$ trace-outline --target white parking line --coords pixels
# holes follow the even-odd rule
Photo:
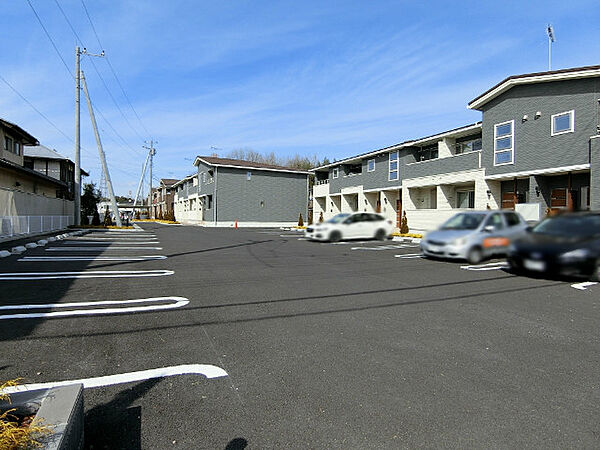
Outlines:
[[[411,246],[399,244],[397,245],[384,245],[376,247],[352,247],[351,250],[361,250],[378,251],[396,249],[397,249],[413,247],[415,246]]]
[[[115,314],[152,311],[178,308],[189,304],[189,299],[182,297],[157,297],[150,298],[127,300],[80,302],[65,303],[43,304],[8,305],[0,306],[0,311],[52,309],[53,308],[70,308],[96,306],[137,304],[141,303],[172,302],[158,305],[134,306],[107,308],[81,309],[74,309],[66,311],[57,311],[37,313],[23,313],[0,315],[0,320],[15,319],[49,318],[94,315]]]
[[[39,389],[45,389],[76,384],[83,384],[84,388],[92,388],[101,387],[165,377],[188,374],[202,375],[209,379],[228,376],[227,372],[218,366],[205,364],[189,364],[126,373],[106,376],[54,382],[38,383],[21,385],[4,388],[1,393],[8,394]]]
[[[394,257],[404,259],[410,259],[423,258],[422,254],[420,253],[414,253],[412,254],[404,254],[394,255]]]
[[[300,235],[298,234],[281,234],[278,236],[283,237],[297,237]]]
[[[146,237],[125,238],[127,237],[101,237],[86,236],[82,237],[73,237],[68,240],[75,241],[81,240],[86,241],[100,241],[123,242],[133,242],[147,240],[152,239],[156,239],[152,237],[144,238]]]
[[[44,249],[47,251],[98,251],[111,250],[162,250],[162,247],[140,247],[122,246],[114,247],[110,246],[98,247],[53,247]]]
[[[0,273],[0,281],[5,280],[21,280],[25,281],[34,280],[57,279],[90,278],[119,278],[152,277],[173,275],[175,271],[167,270],[141,270],[137,271],[91,271],[69,272],[29,272],[7,273]]]
[[[496,262],[484,264],[476,265],[471,265],[461,266],[460,268],[465,270],[478,271],[482,271],[499,270],[508,268],[509,264],[504,261]]]
[[[583,282],[581,283],[571,284],[571,288],[572,287],[579,290],[585,290],[589,287],[598,284],[597,282]]]
[[[155,240],[151,241],[120,242],[116,241],[111,242],[103,241],[85,241],[64,241],[63,244],[66,245],[95,245],[99,246],[102,245],[109,246],[113,244],[121,245],[126,244],[144,245],[149,244],[159,244],[160,242]]]
[[[71,261],[135,261],[158,260],[166,259],[168,256],[160,255],[145,255],[143,256],[89,256],[91,257],[83,256],[26,256],[17,260],[21,262],[32,262],[43,261],[47,262],[56,261],[60,261],[64,262]]]
[[[371,243],[374,241],[370,240],[368,241],[348,241],[336,242],[332,242],[329,244],[334,245],[345,245],[356,244]]]

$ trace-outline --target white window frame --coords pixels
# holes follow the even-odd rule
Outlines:
[[[564,134],[569,133],[573,133],[575,130],[575,110],[570,110],[564,112],[551,115],[551,136],[555,136]],[[566,114],[570,114],[570,126],[568,130],[560,131],[556,132],[554,128],[554,121],[555,117],[562,116]]]
[[[515,159],[514,155],[515,147],[515,119],[508,121],[500,123],[494,125],[494,166],[498,166],[514,164]],[[498,139],[503,139],[508,137],[512,138],[511,139],[511,147],[506,149],[497,150],[497,143]],[[511,134],[497,137],[497,128],[507,124],[511,124]],[[497,163],[496,156],[499,153],[505,153],[510,151],[511,156],[511,160],[507,162]]]
[[[367,171],[370,172],[374,172],[375,170],[376,165],[375,163],[375,159],[369,159],[367,162]],[[373,168],[371,170],[370,166],[371,162],[373,164]]]
[[[399,151],[389,152],[388,172],[389,171],[388,181],[398,180],[399,178]],[[396,162],[396,170],[392,171],[391,166],[393,162]],[[396,156],[395,159],[391,159],[393,154],[397,155]],[[395,173],[395,176],[392,176],[393,173]]]
[[[332,177],[333,179],[337,179],[339,176],[339,169],[338,167],[334,167],[332,170]]]

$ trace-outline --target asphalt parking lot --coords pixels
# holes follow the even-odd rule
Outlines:
[[[600,341],[598,335],[600,285],[570,280],[521,277],[505,271],[502,259],[476,265],[421,259],[417,243],[364,241],[333,244],[305,241],[298,232],[267,229],[216,229],[143,223],[139,233],[92,232],[0,260],[0,315],[0,380],[23,377],[25,383],[46,383],[193,365],[216,367],[227,374],[212,377],[191,373],[109,384],[85,390],[86,448],[174,448],[191,449],[488,447],[497,448],[597,448],[600,437],[599,408]]]

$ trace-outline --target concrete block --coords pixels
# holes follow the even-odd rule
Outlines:
[[[31,242],[31,243],[24,244],[26,245],[24,246],[28,249],[30,249],[38,247],[38,244],[36,243]]]
[[[23,246],[16,246],[11,249],[11,253],[14,254],[18,254],[22,253],[26,251],[26,248]]]
[[[40,246],[45,246],[48,242],[48,240],[44,239],[37,241],[37,245]]]
[[[0,258],[2,258],[6,257],[11,256],[11,252],[6,250],[0,250]]]
[[[49,242],[53,242],[57,240],[57,237],[48,237],[46,240]]]

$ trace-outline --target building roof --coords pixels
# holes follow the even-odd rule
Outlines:
[[[167,187],[170,187],[179,181],[178,179],[173,179],[161,178],[159,182]]]
[[[67,187],[67,183],[64,182],[36,171],[19,165],[15,163],[2,158],[0,158],[0,167],[5,167],[27,175],[42,179],[48,182],[58,185],[62,187]]]
[[[67,160],[70,159],[60,154],[55,150],[40,144],[35,146],[29,146],[24,149],[24,156],[38,158],[58,160]]]
[[[582,67],[540,72],[509,76],[471,101],[467,107],[471,109],[479,109],[485,104],[516,85],[558,81],[562,81],[572,79],[596,77],[600,77],[600,65]]]
[[[30,134],[17,125],[10,122],[4,119],[0,118],[0,125],[10,129],[13,132],[18,135],[24,140],[26,145],[38,145],[39,141],[34,137]]]
[[[357,162],[367,157],[375,156],[379,154],[398,150],[409,147],[418,146],[422,146],[445,137],[447,136],[460,137],[467,136],[481,129],[482,122],[477,122],[475,123],[463,126],[425,137],[407,141],[357,155],[325,165],[310,169],[310,172],[314,172],[328,169],[335,166]]]
[[[254,169],[271,171],[290,172],[296,173],[309,174],[309,172],[301,169],[294,168],[275,165],[249,161],[234,159],[204,156],[197,156],[193,164],[197,166],[200,161],[212,166],[219,167],[227,167],[249,169]]]

